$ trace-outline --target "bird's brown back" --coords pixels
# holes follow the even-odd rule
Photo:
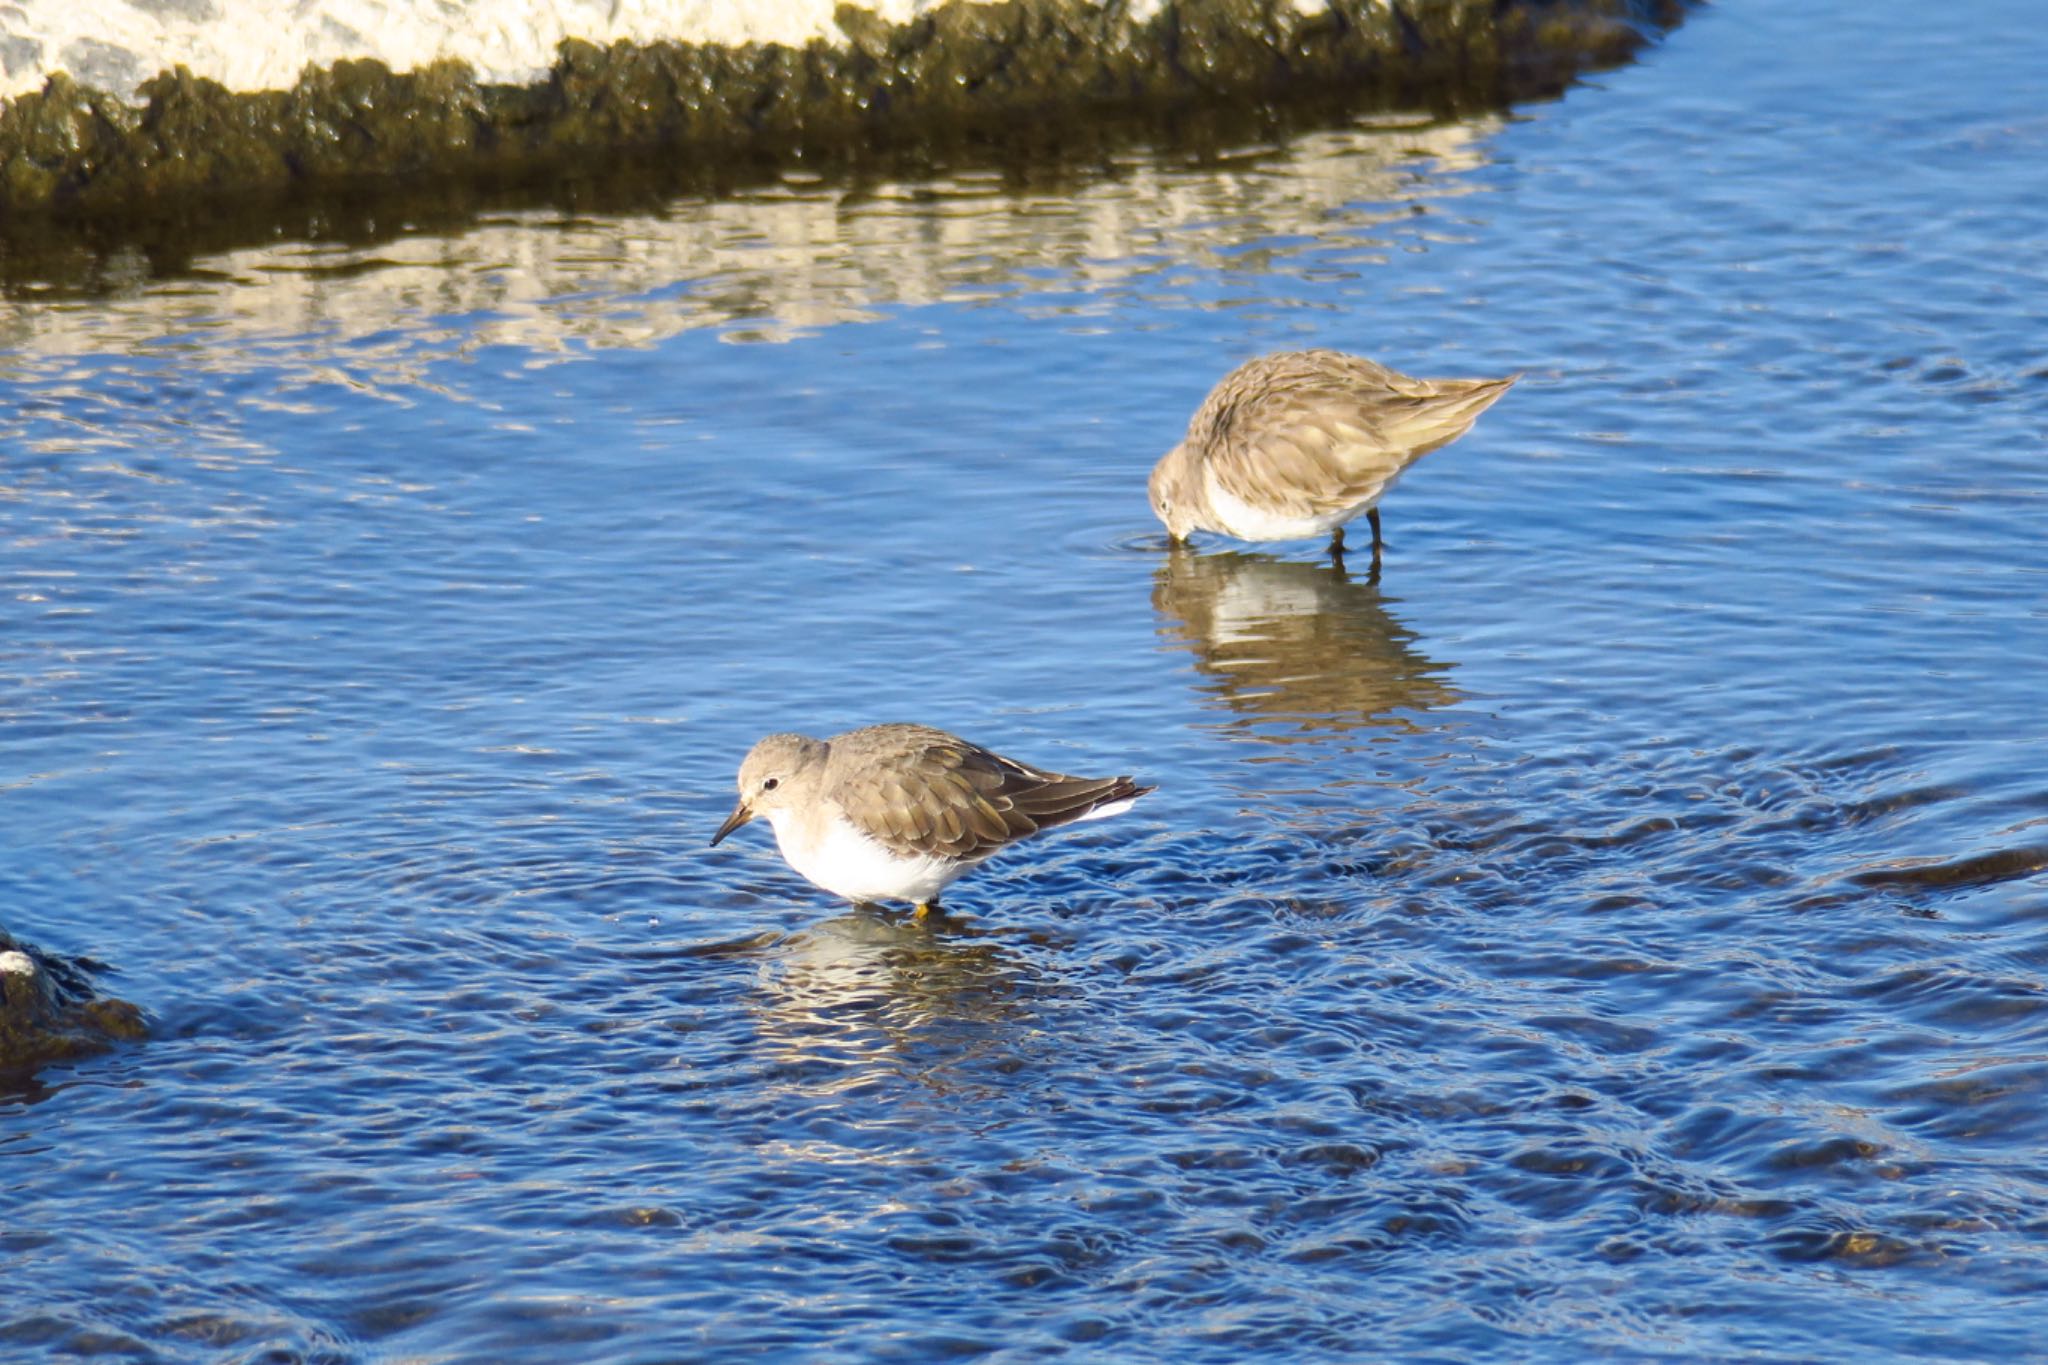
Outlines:
[[[1039,770],[932,727],[891,723],[854,731],[832,739],[824,793],[856,827],[899,855],[977,860],[1018,839],[1080,818],[1103,805],[1140,796],[1153,789],[1123,777],[1091,779]]]
[[[1242,502],[1288,514],[1306,516],[1347,507],[1400,474],[1411,462],[1459,437],[1519,376],[1493,380],[1427,380],[1406,376],[1363,357],[1327,350],[1274,353],[1240,365],[1216,385],[1192,418],[1186,440],[1224,490]]]

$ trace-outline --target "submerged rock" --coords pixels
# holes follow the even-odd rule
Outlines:
[[[140,104],[57,73],[0,109],[0,221],[53,213],[68,218],[148,220],[252,192],[453,177],[484,183],[589,169],[594,160],[687,160],[708,168],[847,161],[882,152],[995,145],[1049,152],[1096,145],[1104,119],[1143,123],[1216,106],[1265,108],[1316,100],[1356,110],[1402,106],[1462,111],[1555,92],[1581,70],[1621,62],[1682,14],[1681,0],[1290,0],[948,0],[895,22],[854,4],[837,5],[830,34],[802,42],[562,41],[545,79],[524,85],[482,82],[465,62],[443,59],[400,74],[372,57],[307,68],[289,90],[238,91],[180,65],[139,84]],[[129,54],[148,71],[149,53]]]
[[[147,1031],[140,1011],[128,1002],[95,994],[83,964],[46,954],[19,943],[0,930],[0,1085],[23,1079],[44,1064],[95,1054],[119,1042],[143,1038]]]

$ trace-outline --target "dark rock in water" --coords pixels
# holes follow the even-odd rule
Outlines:
[[[148,1032],[140,1011],[128,1002],[95,994],[86,967],[80,962],[52,956],[18,942],[0,930],[0,1089],[21,1082],[44,1064],[91,1055],[122,1041],[140,1040]]]

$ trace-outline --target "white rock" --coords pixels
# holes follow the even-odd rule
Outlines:
[[[0,951],[0,975],[15,975],[33,977],[36,973],[36,966],[32,959],[26,954],[17,950]]]
[[[401,73],[445,57],[466,61],[484,82],[526,84],[539,79],[553,63],[557,43],[570,36],[602,45],[615,41],[770,42],[799,45],[818,37],[842,45],[847,38],[834,21],[835,0],[0,0],[0,97],[34,90],[59,69],[83,83],[131,98],[140,83],[178,64],[238,91],[289,89],[308,64],[327,66],[340,59],[374,57]],[[896,24],[936,7],[943,0],[864,0],[863,7]],[[1143,0],[1131,10],[1140,21],[1156,13],[1163,0]],[[1320,0],[1296,0],[1305,13],[1324,8]]]

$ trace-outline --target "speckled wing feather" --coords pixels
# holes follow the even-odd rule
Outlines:
[[[933,728],[891,723],[835,737],[826,793],[858,828],[896,854],[976,861],[1020,838],[1082,817],[1109,802],[1136,798],[1152,788],[1135,785],[1127,776],[1089,780],[1035,769]]]
[[[1244,364],[1219,382],[1192,419],[1186,442],[1204,455],[1206,466],[1218,486],[1237,500],[1278,515],[1305,518],[1347,509],[1370,496],[1417,459],[1459,437],[1515,380],[1422,380],[1403,375],[1364,358],[1322,349],[1271,355]]]

